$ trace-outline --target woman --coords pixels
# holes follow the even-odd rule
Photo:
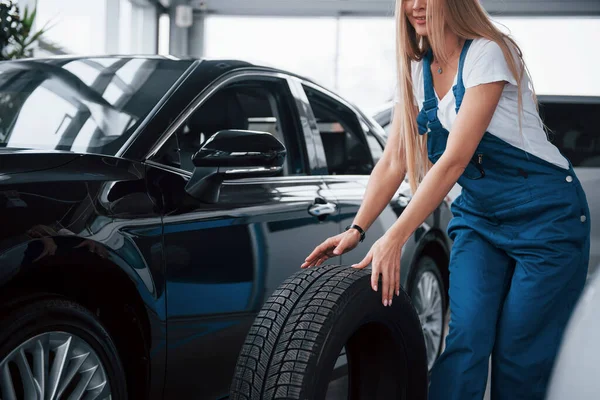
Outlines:
[[[518,46],[492,24],[477,0],[397,0],[397,50],[399,87],[390,137],[382,159],[374,169],[361,207],[350,229],[322,243],[306,258],[303,268],[320,265],[329,258],[356,248],[361,237],[388,203],[407,174],[414,194],[411,202],[392,227],[372,247],[364,259],[352,267],[361,268],[372,265],[372,287],[376,292],[380,275],[383,306],[390,305],[400,289],[399,275],[402,246],[411,235],[435,209],[458,181],[463,190],[452,206],[454,217],[447,230],[454,242],[450,262],[450,298],[451,320],[445,351],[433,367],[430,385],[430,399],[482,399],[486,386],[489,356],[492,356],[492,399],[543,399],[549,376],[562,333],[585,282],[589,253],[590,227],[587,200],[570,163],[547,138]]]

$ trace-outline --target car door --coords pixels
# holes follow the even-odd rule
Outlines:
[[[368,125],[353,109],[340,98],[308,82],[303,82],[302,86],[310,105],[317,127],[316,131],[318,147],[323,153],[326,160],[326,170],[323,175],[324,182],[327,184],[340,208],[340,230],[351,224],[361,205],[371,171],[383,153],[383,145],[371,134],[370,138],[364,133],[370,133]],[[343,255],[341,260],[344,265],[350,265],[362,260],[374,242],[385,233],[397,218],[405,204],[397,198],[382,213],[370,228],[365,240],[354,250]]]
[[[591,242],[589,272],[587,276],[591,277],[599,271],[600,263],[600,124],[600,98],[580,98],[576,97],[568,98],[540,96],[540,113],[548,130],[550,139],[571,162],[586,194],[590,210],[591,230]]]
[[[327,201],[327,188],[318,175],[312,176],[312,170],[317,167],[309,158],[314,152],[312,141],[307,148],[305,118],[297,107],[286,77],[269,73],[238,72],[215,84],[210,96],[201,98],[191,106],[189,117],[176,123],[169,138],[149,162],[155,167],[154,186],[163,194],[168,347],[165,398],[187,398],[193,393],[194,398],[216,399],[227,395],[238,354],[255,316],[265,301],[284,280],[297,271],[305,258],[318,242],[339,232],[337,205]],[[191,158],[201,145],[216,132],[228,129],[238,129],[268,132],[277,137],[287,147],[287,160],[280,176],[227,181],[222,186],[218,200],[213,203],[194,199],[185,192],[185,186],[194,171]]]

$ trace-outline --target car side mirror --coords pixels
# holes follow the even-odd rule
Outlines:
[[[222,182],[226,180],[231,180],[275,175],[282,171],[286,155],[286,148],[279,140],[269,133],[256,131],[240,130],[224,130],[216,133],[208,140],[202,146],[191,159],[195,167],[192,177],[186,186],[186,192],[196,199],[208,203],[213,203],[217,202]]]

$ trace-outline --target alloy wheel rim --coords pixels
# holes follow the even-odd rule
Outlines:
[[[99,400],[112,400],[110,387],[105,369],[96,352],[86,341],[71,333],[54,331],[40,334],[25,341],[10,352],[0,363],[0,400],[11,400],[19,398],[47,400],[63,399],[74,400],[82,399]]]
[[[443,319],[442,298],[441,289],[438,280],[434,274],[429,271],[425,271],[418,280],[413,298],[413,303],[418,314],[423,331],[426,347],[428,368],[431,370],[439,352],[441,344],[441,339],[443,328]]]

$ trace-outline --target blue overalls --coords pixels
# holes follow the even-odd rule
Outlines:
[[[568,169],[561,168],[513,146],[486,132],[468,166],[458,181],[463,190],[452,206],[453,217],[447,233],[454,242],[450,262],[450,327],[445,350],[434,366],[431,375],[429,399],[434,400],[466,400],[483,398],[487,381],[489,356],[492,355],[492,400],[543,400],[554,359],[566,324],[585,283],[589,259],[590,231],[589,211],[585,195],[570,163]],[[435,95],[430,67],[432,58],[430,51],[424,59],[425,100],[418,118],[419,134],[427,133],[428,155],[434,164],[445,150],[448,133],[437,118],[438,103]],[[453,88],[458,113],[465,91],[462,78],[463,65],[471,41],[467,41],[461,53],[456,84]]]

